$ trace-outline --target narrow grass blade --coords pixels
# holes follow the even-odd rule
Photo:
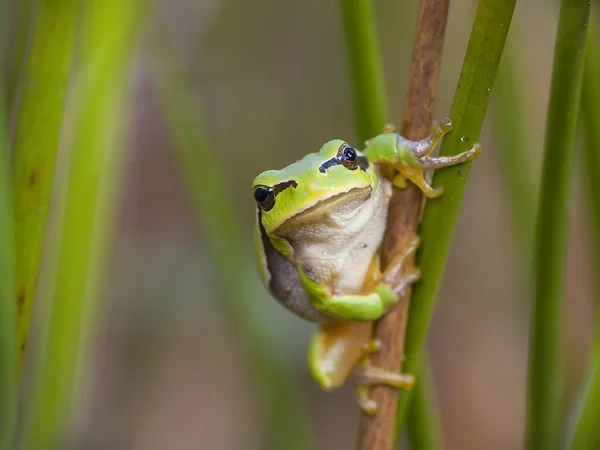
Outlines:
[[[58,0],[53,2],[41,1],[36,2],[28,52],[23,58],[22,80],[17,98],[15,127],[12,145],[11,161],[15,243],[15,273],[14,298],[16,302],[18,359],[17,364],[20,373],[24,357],[31,320],[53,183],[68,83],[75,43],[81,0]]]
[[[68,123],[67,139],[61,149],[60,184],[53,202],[53,221],[49,238],[51,243],[49,263],[44,269],[43,285],[49,298],[50,311],[48,332],[44,344],[40,346],[41,356],[37,363],[31,414],[23,430],[21,448],[29,450],[43,450],[65,446],[59,442],[65,433],[76,386],[79,356],[84,354],[86,339],[86,317],[93,312],[94,300],[97,295],[104,254],[107,244],[112,208],[115,202],[113,191],[118,180],[118,160],[121,125],[125,119],[124,83],[131,64],[136,25],[141,19],[141,1],[122,2],[118,0],[87,0],[82,15],[82,30],[75,85],[73,93],[74,109],[69,112],[74,121]]]
[[[13,292],[14,275],[13,270],[13,237],[11,199],[8,167],[7,129],[7,117],[5,107],[5,98],[3,72],[0,63],[0,450],[10,450],[13,440],[16,422],[16,411],[17,389],[16,372],[14,363],[16,350],[14,325],[15,319],[15,306]],[[0,26],[6,26],[5,16],[7,9],[7,1],[0,0]],[[2,60],[6,46],[6,33],[0,30],[0,60]]]
[[[387,113],[387,106],[385,91],[375,18],[374,2],[362,0],[342,0],[341,5],[349,66],[349,71],[353,93],[356,129],[359,141],[363,142],[381,132],[386,122]]]
[[[496,74],[514,9],[515,0],[481,0],[479,5],[450,114],[455,129],[443,140],[440,155],[453,155],[467,150],[475,144],[479,138]],[[442,278],[455,224],[471,164],[466,163],[436,171],[433,181],[434,187],[444,186],[444,194],[440,198],[427,202],[420,230],[422,246],[417,256],[417,265],[422,271],[422,280],[414,286],[406,338],[404,371],[408,373],[418,373],[420,356]],[[409,403],[411,391],[400,392],[397,416],[397,433],[401,428]]]
[[[217,155],[206,136],[202,126],[203,119],[193,98],[193,87],[175,54],[174,47],[163,23],[156,19],[156,39],[151,42],[154,80],[162,112],[174,145],[181,170],[196,208],[197,216],[205,234],[226,307],[242,346],[261,400],[262,413],[268,428],[269,437],[275,448],[283,450],[309,450],[315,448],[315,444],[303,401],[295,384],[295,374],[291,372],[284,362],[286,358],[284,350],[269,332],[270,327],[258,313],[261,308],[255,308],[253,299],[268,295],[259,283],[254,270],[249,271],[250,254],[232,207],[230,186],[240,186],[227,179],[219,166]]]
[[[495,156],[499,162],[498,166],[510,208],[513,232],[515,239],[517,255],[520,264],[518,268],[523,292],[528,292],[530,281],[530,260],[535,224],[535,210],[537,190],[533,169],[533,159],[531,153],[532,139],[530,138],[532,127],[524,107],[526,101],[525,86],[522,82],[521,57],[514,39],[505,49],[499,68],[492,100],[492,106],[494,139],[497,149]],[[522,34],[517,34],[514,38],[521,38]]]
[[[12,11],[6,13],[6,18],[10,14],[15,23],[7,24],[6,28],[10,30],[9,32],[11,45],[6,52],[6,76],[3,81],[6,87],[6,92],[7,118],[10,118],[13,110],[14,102],[17,97],[17,90],[20,80],[20,76],[25,56],[28,54],[28,45],[30,32],[33,28],[33,7],[36,0],[22,0],[18,2],[12,2]]]
[[[424,358],[421,364],[420,375],[415,386],[413,395],[407,416],[407,432],[411,450],[439,450],[443,448],[441,423],[434,396],[435,391],[433,387],[433,383],[431,366],[428,359]]]
[[[534,252],[534,303],[532,319],[529,364],[527,449],[550,449],[559,447],[560,437],[560,412],[562,401],[562,382],[559,367],[559,339],[562,313],[570,189],[584,65],[584,56],[590,7],[589,0],[562,0],[555,49],[549,105],[546,127],[545,143]]]
[[[0,91],[0,419],[0,450],[9,450],[13,437],[16,415],[17,382],[16,378],[15,361],[16,346],[15,341],[15,308],[13,290],[13,256],[12,221],[9,180],[7,162],[8,153],[6,145],[6,116],[3,108],[4,104],[3,92]]]
[[[592,234],[591,239],[594,244],[595,255],[595,268],[597,272],[600,267],[600,179],[598,175],[600,171],[600,51],[597,14],[593,14],[590,18],[587,41],[581,105],[581,115],[585,140],[584,149],[584,176],[588,190],[587,200],[590,207],[591,230]],[[577,418],[571,448],[575,450],[584,450],[592,448],[600,448],[600,372],[599,368],[600,360],[600,311],[598,311],[590,372],[587,377],[586,384],[581,400],[581,409]],[[600,295],[600,283],[597,283],[596,296]]]

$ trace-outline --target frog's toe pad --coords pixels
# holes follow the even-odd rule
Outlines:
[[[369,397],[369,387],[366,385],[357,385],[355,389],[356,389],[356,400],[358,404],[362,411],[368,415],[373,416],[377,414],[378,410],[378,404],[373,400]]]
[[[439,123],[439,127],[443,134],[446,134],[451,131],[453,126],[451,121],[449,118],[445,118]]]
[[[430,190],[422,190],[427,197],[430,198],[437,198],[443,195],[444,191],[444,187],[441,187],[437,188],[433,188]]]
[[[364,403],[360,404],[359,404],[362,410],[363,411],[367,414],[371,416],[375,416],[377,414],[378,410],[378,406],[376,402],[375,401],[371,399],[367,399]]]

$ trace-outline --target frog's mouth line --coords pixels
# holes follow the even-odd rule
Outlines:
[[[353,188],[348,191],[336,195],[330,198],[318,201],[299,212],[284,222],[274,230],[273,234],[283,237],[292,232],[301,224],[324,222],[328,221],[327,217],[331,214],[349,214],[355,210],[371,198],[373,188],[370,186],[362,188]]]

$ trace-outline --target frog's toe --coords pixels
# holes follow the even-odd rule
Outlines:
[[[402,389],[408,389],[412,388],[415,382],[415,378],[412,374],[396,373],[385,370],[381,368],[370,365],[365,365],[365,366],[355,368],[352,375],[355,383],[359,386],[377,385],[375,384],[385,385]]]
[[[424,191],[425,195],[430,198],[437,198],[443,195],[444,191],[444,187],[441,187],[437,188],[433,188],[429,190]]]
[[[421,274],[420,270],[418,268],[414,268],[412,271],[402,276],[393,290],[398,296],[403,295],[404,291],[406,287],[420,280]]]
[[[373,400],[369,396],[369,386],[365,385],[359,385],[355,387],[356,393],[356,400],[358,404],[362,411],[371,416],[377,415],[378,410],[378,404]]]
[[[390,134],[395,132],[396,130],[396,126],[393,124],[389,123],[384,125],[383,132],[385,134]]]
[[[452,129],[453,126],[451,120],[448,118],[444,118],[439,124],[439,128],[442,133],[445,134],[449,133]]]

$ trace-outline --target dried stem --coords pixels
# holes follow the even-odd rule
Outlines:
[[[409,86],[401,129],[401,135],[411,139],[421,139],[429,133],[434,112],[434,106],[449,4],[449,0],[421,0],[414,44]],[[401,250],[418,227],[422,200],[421,192],[412,184],[402,190],[395,189],[391,202],[384,248],[383,262],[386,266]],[[392,448],[394,439],[395,417],[398,394],[397,389],[384,386],[377,386],[372,389],[371,397],[380,406],[377,416],[361,414],[357,444],[357,449],[388,450]],[[374,364],[387,370],[394,371],[400,370],[402,364],[405,332],[409,307],[410,289],[407,289],[395,308],[387,314],[376,324],[375,335],[382,343],[382,351],[372,357]]]

